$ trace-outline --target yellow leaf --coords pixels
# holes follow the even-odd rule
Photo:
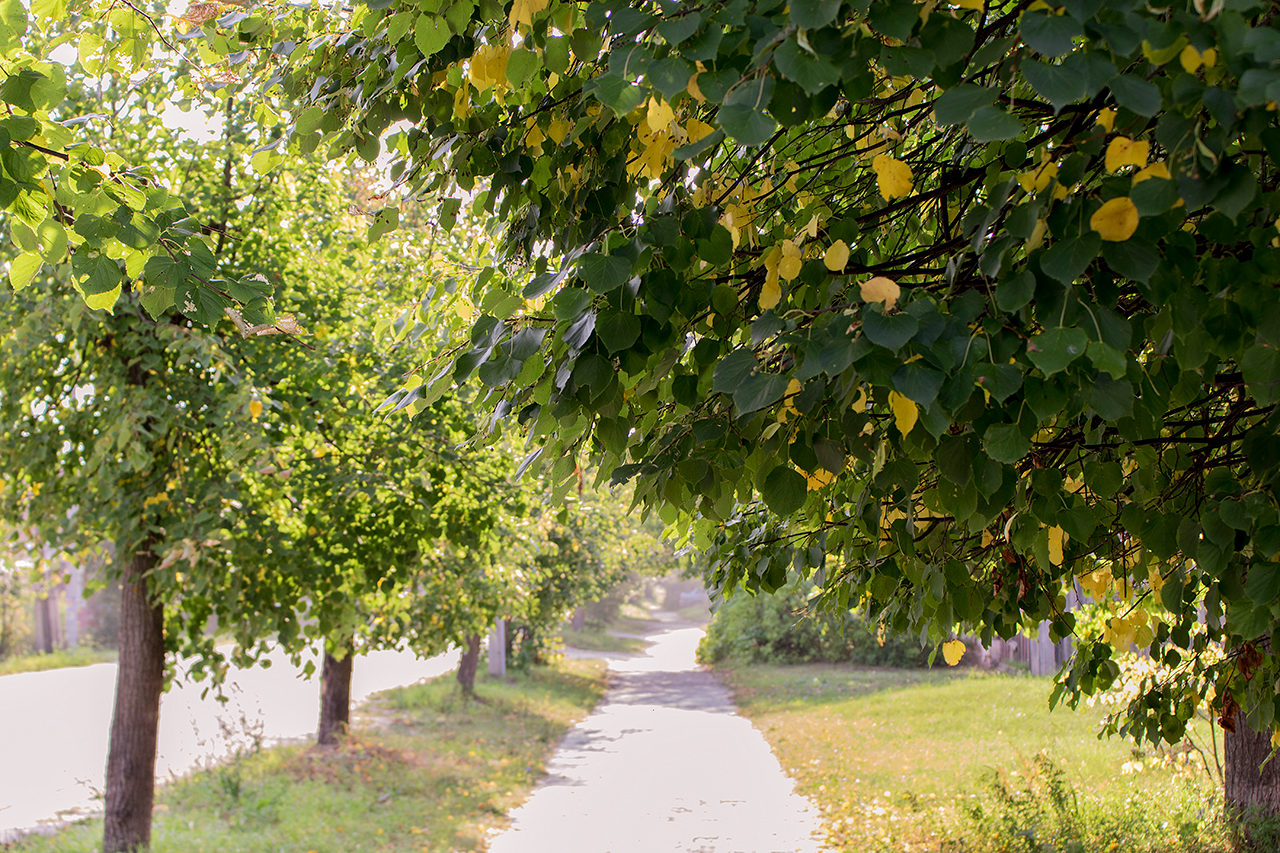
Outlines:
[[[966,651],[966,646],[961,640],[954,639],[943,643],[942,650],[944,659],[948,666],[956,666],[962,659]]]
[[[1061,566],[1064,558],[1063,552],[1063,548],[1067,535],[1061,527],[1056,526],[1048,529],[1048,554],[1051,563],[1056,566]]]
[[[847,264],[850,254],[849,246],[842,240],[837,240],[829,246],[824,254],[823,261],[828,270],[834,272],[838,272],[844,269]]]
[[[1090,227],[1100,235],[1104,241],[1121,242],[1129,239],[1137,229],[1139,217],[1137,207],[1129,197],[1118,197],[1105,202],[1090,218]]]
[[[144,508],[154,505],[169,502],[169,497],[165,491],[144,499]]]
[[[562,144],[565,139],[573,128],[573,124],[557,116],[550,121],[547,131],[547,136],[557,145]]]
[[[781,298],[781,289],[776,272],[770,272],[767,276],[758,299],[759,305],[762,310],[769,310],[775,307],[779,302]]]
[[[1128,164],[1140,168],[1146,165],[1149,154],[1149,143],[1145,141],[1135,141],[1123,136],[1119,136],[1111,140],[1107,148],[1105,156],[1105,169],[1110,172],[1116,172]]]
[[[876,173],[879,192],[886,201],[910,195],[913,189],[913,175],[909,166],[901,161],[884,154],[877,154],[872,161],[872,167]]]
[[[1135,185],[1151,178],[1158,178],[1167,180],[1171,180],[1171,174],[1165,161],[1157,161],[1143,168],[1133,175],[1132,183]]]
[[[1201,53],[1201,57],[1204,67],[1209,68],[1215,67],[1217,54],[1216,48],[1209,48]]]
[[[952,5],[959,8],[981,11],[985,6],[985,0],[953,0]]]
[[[800,257],[793,255],[785,255],[778,264],[778,274],[784,279],[790,281],[797,277],[801,270],[802,265]]]
[[[860,293],[863,300],[869,302],[877,302],[882,303],[886,311],[894,308],[900,295],[900,287],[892,280],[883,276],[876,276],[865,281],[860,284]]]
[[[918,408],[915,402],[909,398],[895,391],[889,391],[889,404],[898,430],[904,437],[910,433],[918,419]]]
[[[1045,189],[1053,180],[1057,176],[1058,170],[1057,164],[1046,159],[1041,165],[1018,176],[1019,185],[1027,192],[1039,192]]]
[[[1203,58],[1201,53],[1192,45],[1188,45],[1182,49],[1179,57],[1180,63],[1186,72],[1193,74],[1200,68],[1203,63]]]
[[[823,468],[819,468],[811,473],[805,473],[809,491],[819,490],[834,481],[835,475]]]
[[[1113,132],[1115,117],[1116,119],[1116,111],[1110,107],[1099,110],[1095,118],[1095,123],[1103,128],[1108,133]]]
[[[258,400],[252,400],[249,404],[249,412],[252,418],[256,420],[262,413],[264,409],[263,403]]]
[[[698,102],[706,102],[705,96],[701,91],[697,83],[698,73],[694,73],[689,80],[686,87],[687,92]]]
[[[690,144],[699,141],[713,132],[714,128],[709,124],[695,118],[690,118],[686,123],[686,130]]]
[[[1042,218],[1037,220],[1032,233],[1028,240],[1025,248],[1027,252],[1031,252],[1038,248],[1042,245],[1047,229],[1047,221]]]
[[[860,386],[858,394],[854,401],[851,404],[851,409],[858,412],[864,411],[868,401],[868,397],[865,388]]]
[[[543,142],[546,138],[538,125],[534,123],[527,132],[524,141],[527,148],[532,149],[540,149]]]
[[[531,27],[533,16],[547,7],[549,0],[514,0],[509,16],[509,21],[512,27],[520,25]]]
[[[655,133],[666,129],[675,118],[673,109],[665,99],[651,97],[648,102],[646,117],[646,122],[649,128]]]

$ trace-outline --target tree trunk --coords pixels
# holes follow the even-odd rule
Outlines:
[[[475,698],[475,681],[480,653],[481,636],[477,634],[469,634],[466,638],[466,647],[461,654],[457,672],[457,679],[463,694],[469,698]]]
[[[350,717],[350,693],[354,654],[354,640],[347,642],[344,657],[337,659],[326,650],[322,666],[320,715],[317,734],[317,743],[322,746],[336,746],[348,730]]]
[[[162,606],[153,602],[147,591],[147,575],[154,565],[153,538],[149,537],[133,556],[122,578],[121,588],[118,673],[106,771],[103,853],[143,850],[149,847],[154,796],[155,764],[165,657]]]
[[[1280,814],[1280,761],[1273,759],[1260,772],[1259,768],[1270,755],[1272,750],[1269,733],[1259,733],[1250,728],[1242,711],[1237,711],[1235,717],[1235,732],[1225,732],[1224,745],[1225,796],[1227,805],[1238,816],[1247,816],[1250,811],[1271,817]]]

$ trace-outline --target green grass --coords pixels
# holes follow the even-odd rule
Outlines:
[[[1142,771],[1125,774],[1124,763],[1142,759],[1125,740],[1097,740],[1100,709],[1048,711],[1049,680],[965,671],[884,670],[831,665],[737,667],[722,669],[742,710],[764,734],[801,792],[813,799],[823,813],[829,849],[847,851],[1079,851],[1216,851],[1228,849],[1220,823],[1221,799],[1216,782],[1202,772],[1177,774],[1146,760]],[[1055,796],[1064,801],[1061,810],[1053,806]]]
[[[604,692],[604,664],[598,660],[565,661],[500,681],[478,676],[479,703],[462,701],[452,676],[384,693],[367,712],[383,725],[356,730],[339,750],[323,751],[300,746],[262,750],[168,786],[159,793],[153,832],[153,852],[216,853],[395,851],[469,851],[485,849],[487,832],[504,824],[506,813],[525,799],[562,734],[595,705]],[[96,851],[101,843],[101,820],[88,820],[50,837],[33,837],[6,849],[28,853]]]
[[[565,645],[582,650],[592,651],[638,653],[643,651],[647,644],[642,640],[631,637],[620,637],[603,628],[587,627],[581,630],[575,630],[569,627],[563,627],[559,633]]]
[[[62,649],[49,653],[35,653],[0,659],[0,675],[5,675],[54,669],[68,667],[75,667],[106,662],[115,662],[118,656],[115,650],[102,649],[90,647],[80,647],[73,649]]]

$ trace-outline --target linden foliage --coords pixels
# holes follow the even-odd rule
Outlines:
[[[709,551],[717,588],[778,589],[791,571],[816,575],[830,601],[941,642],[961,623],[1008,636],[1028,621],[1051,619],[1055,637],[1073,630],[1061,593],[1074,577],[1098,571],[1161,602],[1171,616],[1153,628],[1149,647],[1171,674],[1149,682],[1132,710],[1137,734],[1177,739],[1207,683],[1240,701],[1260,728],[1273,724],[1280,658],[1270,652],[1280,588],[1276,385],[1280,314],[1275,302],[1280,31],[1270,3],[1186,0],[1157,8],[1134,0],[920,3],[903,0],[734,0],[728,3],[378,0],[341,13],[267,6],[200,17],[205,72],[231,78],[267,65],[268,96],[298,99],[288,142],[299,150],[391,156],[391,176],[449,229],[463,206],[504,223],[507,256],[528,260],[528,273],[500,259],[473,277],[467,299],[480,311],[460,345],[423,370],[422,399],[472,379],[488,387],[496,418],[519,426],[565,489],[583,456],[590,456]],[[1117,677],[1112,643],[1084,642],[1063,689],[1091,693]],[[369,229],[378,237],[397,223],[391,201]],[[1222,660],[1198,657],[1210,638],[1224,643]],[[1191,631],[1203,604],[1209,632]]]

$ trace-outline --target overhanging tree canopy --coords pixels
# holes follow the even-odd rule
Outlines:
[[[1118,610],[1112,640],[1085,645],[1066,683],[1089,692],[1114,678],[1113,647],[1135,636],[1187,677],[1148,687],[1131,712],[1138,735],[1175,737],[1210,684],[1241,701],[1258,727],[1273,723],[1280,661],[1267,650],[1276,622],[1276,357],[1276,96],[1280,94],[1280,31],[1268,3],[1008,3],[810,2],[498,4],[463,1],[357,9],[346,31],[319,36],[278,78],[310,105],[292,129],[295,144],[376,155],[375,140],[402,121],[386,145],[407,191],[434,200],[446,225],[463,203],[506,220],[509,251],[531,263],[529,278],[512,280],[500,266],[477,277],[471,299],[484,310],[436,385],[478,377],[556,461],[590,453],[646,500],[682,509],[713,556],[718,587],[777,588],[790,568],[819,573],[830,599],[942,640],[961,622],[1009,635],[1026,619],[1048,618],[1065,635],[1062,588],[1083,573],[1161,600],[1171,616],[1148,631]],[[1224,640],[1229,654],[1202,674],[1196,660],[1208,637]],[[1192,631],[1203,603],[1209,635]]]

